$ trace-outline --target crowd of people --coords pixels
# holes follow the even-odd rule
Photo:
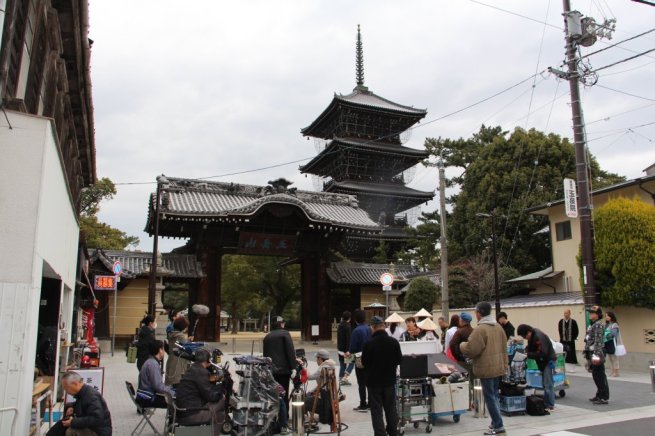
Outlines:
[[[534,360],[542,376],[545,409],[555,411],[554,377],[558,357],[553,342],[542,329],[522,323],[515,330],[506,312],[500,312],[493,318],[491,304],[482,301],[475,308],[476,327],[472,327],[473,317],[468,311],[452,315],[449,321],[440,316],[435,324],[429,311],[423,310],[404,319],[395,312],[385,320],[375,315],[367,323],[365,312],[360,309],[343,312],[337,331],[338,379],[341,386],[352,384],[349,378],[354,370],[360,402],[354,411],[370,414],[375,436],[397,435],[399,418],[396,406],[396,379],[402,356],[400,342],[430,341],[436,353],[442,353],[466,369],[470,377],[480,379],[484,401],[492,422],[484,435],[504,434],[505,430],[500,410],[499,395],[500,382],[508,367],[507,343],[518,336],[524,340],[527,357]],[[221,386],[210,382],[207,373],[211,357],[210,351],[197,349],[193,363],[170,352],[164,369],[165,349],[172,350],[179,343],[193,339],[186,334],[189,324],[185,317],[172,314],[167,331],[167,344],[155,337],[156,321],[150,316],[145,317],[138,332],[137,363],[139,378],[136,401],[144,407],[166,408],[165,394],[175,397],[178,407],[194,410],[178,417],[181,424],[196,425],[212,422],[218,436],[225,417],[224,393]],[[606,361],[610,366],[610,378],[619,376],[619,349],[623,347],[616,313],[609,311],[604,314],[600,306],[588,308],[589,325],[585,332],[583,356],[596,387],[596,394],[589,400],[596,405],[608,404],[610,395],[605,366]],[[77,400],[74,406],[67,408],[62,418],[47,435],[111,435],[111,416],[102,396],[73,371],[63,375],[62,388]],[[273,376],[277,382],[281,399],[278,433],[287,435],[290,384],[299,364],[292,340],[282,317],[276,317],[271,330],[263,339],[263,354],[271,359]],[[578,365],[575,343],[580,333],[577,322],[571,317],[571,311],[567,308],[556,326],[567,364]],[[318,368],[307,379],[319,380],[323,369],[337,369],[327,350],[319,350],[315,355]],[[321,387],[317,385],[306,398],[306,408],[310,408]]]

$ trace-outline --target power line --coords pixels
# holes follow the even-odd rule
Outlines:
[[[538,20],[528,16],[524,15],[505,9],[495,6],[476,0],[468,0],[471,2],[484,6],[516,16],[535,22],[542,24],[546,26],[554,28],[559,30],[563,30],[563,28],[559,26],[553,25],[547,22]]]
[[[616,62],[595,69],[590,72],[592,73],[597,72],[614,66],[623,63],[637,58],[643,56],[647,54],[655,51],[655,48],[639,53],[635,55]]]
[[[655,102],[655,99],[650,98],[633,94],[623,91],[618,90],[608,87],[602,85],[596,84],[595,86],[615,92],[629,96],[649,101]]]
[[[646,31],[632,37],[626,39],[610,45],[599,50],[592,52],[580,57],[580,59],[583,59],[617,46],[625,42],[627,42],[650,33],[655,32],[655,28]]]
[[[479,105],[515,88],[528,81],[537,75],[544,74],[545,70],[524,79],[500,91],[478,101],[455,111],[443,115],[431,120],[412,127],[407,131],[411,131],[444,119],[465,111],[471,108]],[[313,158],[316,156],[310,156],[304,158],[272,165],[263,167],[235,172],[203,177],[195,178],[197,180],[203,180],[251,173],[284,166],[305,161]],[[115,183],[116,186],[122,186],[156,184],[156,181],[148,182],[123,182]],[[403,132],[394,132],[394,133],[376,138],[365,142],[363,144],[372,143],[379,140],[398,135]],[[336,153],[336,151],[330,153]]]

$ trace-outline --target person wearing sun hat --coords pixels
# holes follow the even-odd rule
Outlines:
[[[387,334],[395,339],[399,341],[405,331],[399,324],[404,323],[404,319],[401,316],[394,312],[393,314],[388,317],[384,322],[390,324],[386,329]]]
[[[417,324],[417,325],[421,330],[421,336],[419,337],[419,341],[434,341],[435,345],[435,352],[439,353],[443,352],[443,348],[439,340],[438,335],[435,331],[439,328],[430,318],[427,318]]]

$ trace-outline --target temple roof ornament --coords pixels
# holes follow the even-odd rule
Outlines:
[[[364,84],[364,69],[363,46],[361,37],[360,26],[358,23],[357,31],[356,54],[356,86],[355,90],[368,91],[368,88]]]

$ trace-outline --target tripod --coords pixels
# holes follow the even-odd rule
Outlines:
[[[308,428],[308,434],[313,425],[314,416],[317,407],[319,396],[324,388],[328,391],[328,398],[331,409],[332,420],[331,425],[331,432],[337,432],[340,436],[341,424],[341,420],[339,406],[339,398],[338,385],[334,368],[323,368],[317,381],[317,385],[312,404],[312,409],[310,415],[307,430]]]

